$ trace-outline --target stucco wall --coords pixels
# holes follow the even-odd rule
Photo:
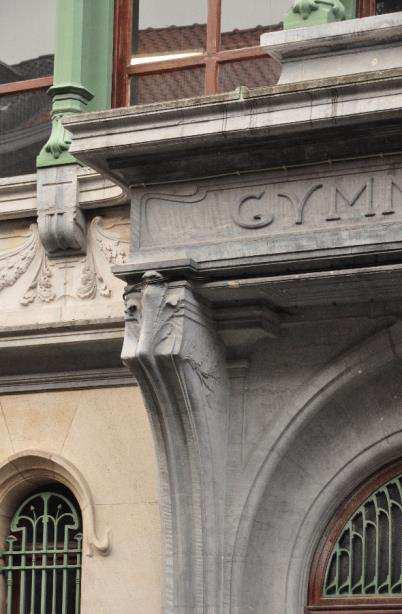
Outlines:
[[[156,481],[156,467],[152,437],[138,387],[104,389],[0,396],[0,466],[4,465],[11,458],[28,450],[36,450],[61,457],[76,467],[88,484],[94,503],[97,531],[101,536],[111,529],[111,552],[106,556],[84,556],[82,587],[82,614],[159,614],[161,610],[161,544],[159,510]]]

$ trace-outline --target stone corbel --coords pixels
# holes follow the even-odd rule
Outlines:
[[[148,272],[137,286],[128,287],[125,295],[126,309],[126,328],[122,358],[139,382],[149,411],[154,433],[160,469],[166,557],[165,612],[220,612],[219,595],[222,578],[224,498],[225,494],[226,430],[228,411],[229,388],[224,349],[216,333],[215,325],[206,306],[199,301],[190,282],[166,282],[158,272]]]
[[[78,164],[67,165],[39,168],[37,172],[37,202],[39,235],[47,254],[51,258],[79,255],[86,253],[86,231],[84,214],[79,206]]]

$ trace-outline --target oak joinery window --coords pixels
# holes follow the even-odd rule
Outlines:
[[[283,19],[295,0],[250,0],[246,2],[235,2],[231,0],[171,0],[164,2],[160,0],[116,0],[115,29],[114,107],[200,96],[235,90],[238,86],[256,87],[276,83],[279,73],[279,66],[260,46],[261,33],[281,29]]]
[[[385,614],[389,612],[396,614],[402,614],[402,462],[386,468],[362,486],[346,501],[329,526],[314,559],[311,572],[309,590],[309,604],[305,612],[319,612],[323,614],[333,614],[338,613]]]

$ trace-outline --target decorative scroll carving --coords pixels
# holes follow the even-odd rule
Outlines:
[[[88,252],[82,270],[80,278],[80,284],[75,296],[81,299],[93,299],[99,294],[104,297],[111,297],[111,290],[105,281],[101,272],[105,259],[108,263],[115,264],[122,264],[126,261],[128,253],[128,242],[110,232],[102,226],[102,219],[99,217],[95,217],[90,224],[88,231]],[[103,262],[99,262],[101,258]]]
[[[259,195],[252,195],[244,197],[240,202],[237,210],[233,217],[235,223],[239,226],[243,228],[252,229],[262,228],[267,226],[271,224],[274,220],[274,215],[272,214],[267,216],[261,213],[256,213],[252,215],[252,219],[248,222],[243,219],[242,214],[242,210],[244,205],[249,202],[254,200],[259,201],[265,196],[266,192],[262,191]]]
[[[142,389],[154,429],[162,486],[162,504],[167,555],[166,568],[166,611],[172,611],[174,604],[180,603],[182,610],[188,612],[220,611],[219,593],[222,559],[222,524],[224,503],[220,484],[224,483],[226,432],[229,390],[224,354],[207,308],[198,301],[190,284],[184,281],[167,283],[158,272],[150,272],[144,275],[141,285],[129,287],[125,295],[126,307],[126,328],[122,359],[133,372]]]

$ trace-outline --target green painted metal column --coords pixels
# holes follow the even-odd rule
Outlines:
[[[111,91],[113,56],[113,40],[114,0],[57,0],[56,48],[55,52],[54,83],[49,92],[52,98],[52,130],[50,138],[41,151],[37,159],[37,168],[76,163],[78,162],[68,153],[71,142],[71,136],[64,128],[61,121],[62,117],[87,110],[99,110],[109,108],[111,104]]]
[[[298,28],[324,24],[347,19],[351,19],[356,17],[356,0],[296,0],[293,6],[284,19],[284,29]]]

